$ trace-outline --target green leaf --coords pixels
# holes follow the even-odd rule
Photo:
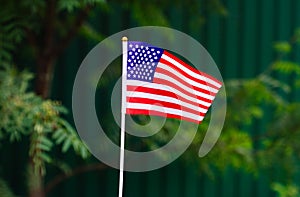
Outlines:
[[[52,136],[55,140],[56,139],[64,133],[64,129],[60,128],[61,129],[56,130]]]
[[[53,142],[46,137],[45,136],[41,136],[39,139],[41,142],[42,143],[47,146],[52,147],[53,146]]]
[[[63,142],[67,136],[67,135],[68,134],[64,133],[61,135],[60,136],[56,141],[56,144],[59,144]]]
[[[52,158],[47,154],[45,153],[41,153],[38,155],[41,159],[42,157],[42,160],[48,163],[51,163],[52,162]]]
[[[274,48],[277,52],[282,53],[287,53],[291,52],[291,44],[290,46],[289,42],[283,41],[281,42],[275,42],[274,44]]]
[[[58,3],[58,8],[60,11],[67,10],[68,12],[72,12],[75,9],[80,7],[80,1],[76,0],[60,0]]]
[[[62,148],[62,152],[64,153],[67,152],[67,151],[71,145],[71,139],[69,138],[67,138],[64,143]]]
[[[37,148],[42,150],[45,151],[50,151],[51,150],[51,146],[48,146],[44,144],[40,143],[39,142],[36,146]]]
[[[277,61],[273,63],[272,68],[272,69],[282,73],[285,74],[290,74],[295,73],[299,75],[300,73],[300,65],[294,62],[288,61]]]

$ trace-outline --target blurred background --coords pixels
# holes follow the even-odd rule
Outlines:
[[[83,59],[92,48],[108,36],[128,28],[148,25],[170,27],[190,35],[205,47],[215,61],[224,79],[228,103],[225,124],[220,138],[211,152],[203,158],[198,158],[198,151],[209,122],[208,116],[200,126],[194,141],[187,151],[173,163],[161,169],[142,173],[125,172],[124,196],[162,196],[171,197],[222,196],[263,197],[270,196],[291,197],[300,196],[299,186],[300,180],[299,168],[300,146],[300,28],[300,0],[189,0],[185,1],[173,0],[158,1],[124,0],[0,0],[0,193],[0,197],[27,196],[33,197],[56,196],[117,196],[118,188],[118,171],[100,162],[91,155],[78,136],[73,123],[71,105],[73,83],[78,69]],[[108,136],[117,144],[119,143],[119,128],[113,120],[110,103],[110,96],[115,83],[121,75],[121,59],[117,58],[105,71],[104,77],[100,79],[96,96],[99,119]],[[140,139],[128,135],[126,145],[128,149],[139,151],[152,150],[168,142],[174,135],[179,121],[169,119],[159,133],[150,138]],[[136,123],[146,124],[150,118],[146,116],[135,116]]]

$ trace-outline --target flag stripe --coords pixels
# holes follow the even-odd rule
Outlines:
[[[180,75],[175,72],[173,71],[175,70],[170,71],[168,71],[172,69],[167,70],[159,65],[160,66],[156,68],[156,72],[159,73],[163,73],[163,74],[168,76],[173,79],[176,80],[185,86],[190,88],[198,92],[200,92],[209,95],[214,96],[217,94],[209,90],[206,89],[208,89],[207,85],[205,89],[201,88],[203,87],[195,86],[191,83],[193,82],[188,82],[181,78],[180,79]]]
[[[184,120],[198,124],[202,122],[201,121],[195,120],[190,118],[177,115],[165,113],[159,111],[151,110],[135,109],[133,109],[127,108],[126,113],[129,114],[138,115],[136,114],[150,115],[163,116],[161,117],[174,118]]]
[[[139,86],[133,86],[129,85],[128,87],[127,85],[127,91],[135,91],[141,93],[147,93],[160,96],[164,96],[167,98],[176,99],[180,100],[180,101],[188,104],[194,106],[199,107],[207,111],[207,110],[209,107],[192,101],[172,92],[164,90],[151,88],[147,87]],[[134,94],[130,96],[135,96],[135,94]],[[127,96],[129,94],[128,92]]]
[[[161,112],[163,113],[176,115],[185,117],[193,119],[196,121],[201,121],[203,118],[203,116],[193,114],[185,111],[172,108],[171,108],[160,106],[153,105],[149,104],[131,103],[127,103],[127,108],[130,109],[136,109],[151,110]]]
[[[164,73],[155,72],[154,77],[155,77],[153,81],[155,82],[157,79],[161,79],[169,81],[170,86],[176,88],[176,89],[180,89],[184,90],[190,94],[199,96],[205,98],[209,100],[213,100],[214,98],[214,96],[201,92],[197,91],[190,85],[185,83],[186,84],[184,84],[169,76]]]
[[[212,99],[209,99],[193,94],[194,91],[192,89],[191,92],[188,91],[183,88],[180,87],[169,81],[165,79],[155,78],[153,82],[160,84],[169,86],[170,87],[174,87],[172,88],[176,89],[186,95],[187,95],[193,99],[191,100],[195,100],[198,99],[208,103],[211,103],[212,101]]]
[[[173,55],[165,50],[161,58],[166,60],[178,67],[180,69],[184,72],[197,79],[197,78],[209,83],[219,88],[221,87],[221,83],[217,80],[207,75],[205,75],[197,70],[197,69],[192,68],[191,66],[185,63],[184,62]]]
[[[182,101],[172,98],[164,96],[156,95],[147,93],[137,92],[128,92],[128,94],[133,94],[129,96],[127,96],[127,102],[139,102],[135,99],[138,98],[144,101],[146,101],[143,99],[148,99],[148,98],[156,101],[157,103],[164,102],[172,103],[176,105],[182,105],[182,106],[193,110],[197,112],[195,113],[206,113],[207,111],[207,109],[204,109],[197,106],[186,104],[188,103],[183,103]],[[134,100],[129,99],[131,98],[134,98]]]
[[[171,101],[170,102],[159,100],[161,99],[155,100],[157,99],[153,99],[142,97],[127,97],[127,102],[130,103],[135,103],[146,104],[162,106],[164,107],[176,109],[180,110],[197,115],[204,116],[206,111],[205,112],[201,112],[197,110],[193,109],[190,108],[185,106],[184,104],[180,103],[175,103]]]
[[[172,63],[165,59],[163,59],[163,57],[165,57],[166,56],[162,56],[162,57],[160,60],[161,63],[166,65],[176,71],[182,75],[186,78],[190,80],[194,81],[194,83],[201,84],[207,86],[212,89],[218,91],[219,88],[216,86],[211,84],[206,81],[194,77],[185,72]]]

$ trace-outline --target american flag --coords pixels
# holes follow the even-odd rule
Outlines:
[[[163,116],[169,118],[181,119],[199,124],[203,119],[208,109],[212,103],[217,93],[222,86],[221,82],[209,75],[197,70],[166,50],[148,44],[143,42],[129,41],[128,44],[127,60],[126,101],[126,114],[139,114]]]

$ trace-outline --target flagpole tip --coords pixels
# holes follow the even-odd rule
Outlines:
[[[129,40],[128,39],[127,37],[122,37],[122,41],[124,42]]]

